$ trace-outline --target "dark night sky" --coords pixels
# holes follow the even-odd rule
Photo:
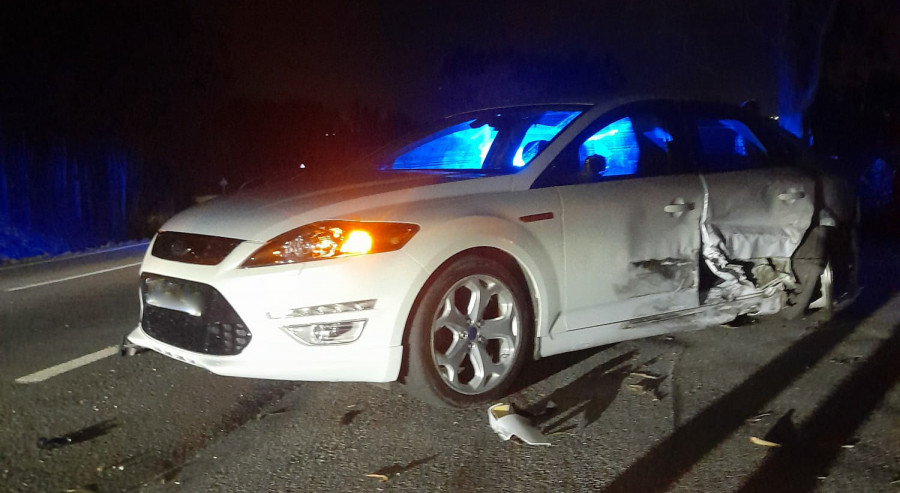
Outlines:
[[[222,29],[227,61],[234,77],[234,89],[241,93],[264,97],[275,95],[313,95],[335,105],[353,98],[381,106],[393,105],[399,110],[415,113],[440,97],[440,62],[460,47],[498,53],[509,49],[523,53],[609,55],[622,66],[627,89],[642,91],[665,89],[737,99],[756,97],[774,104],[773,53],[775,25],[767,16],[769,2],[725,2],[715,1],[675,2],[658,0],[642,2],[600,1],[576,2],[500,2],[459,4],[452,2],[339,2],[299,8],[293,3],[267,4],[265,9],[250,9],[244,4],[209,14],[208,23]]]
[[[774,111],[776,98],[777,0],[645,0],[641,1],[601,0],[562,2],[507,1],[483,2],[419,2],[173,1],[77,2],[72,1],[5,1],[0,17],[3,68],[0,74],[0,99],[6,112],[72,106],[83,112],[85,106],[120,108],[134,104],[167,105],[197,98],[307,99],[345,108],[357,99],[366,104],[419,116],[434,114],[443,94],[441,65],[453,52],[466,48],[490,54],[508,52],[539,56],[610,56],[622,71],[622,90],[644,92],[664,91],[736,101],[756,97],[766,110]],[[900,45],[896,32],[885,19],[898,19],[898,1],[866,0]]]
[[[37,229],[59,237],[87,230],[83,244],[148,234],[154,227],[150,217],[164,217],[187,204],[194,195],[217,192],[222,176],[235,184],[298,169],[301,162],[328,172],[342,172],[360,156],[407,128],[409,122],[491,105],[546,101],[587,101],[619,92],[674,95],[739,102],[755,97],[765,112],[776,112],[780,29],[785,1],[814,5],[815,0],[616,0],[449,2],[402,1],[50,0],[2,0],[0,8],[0,233],[5,221],[22,230]],[[865,106],[871,101],[887,102],[886,107],[900,107],[900,0],[840,0],[826,49],[827,104],[819,108],[821,135],[839,136],[845,147],[877,147],[894,140],[896,118]],[[54,249],[43,247],[13,254],[21,256]],[[58,215],[59,210],[71,211],[78,220]],[[46,187],[54,187],[54,200],[47,201]],[[322,138],[340,129],[341,139]]]
[[[5,101],[21,108],[96,98],[98,104],[129,104],[129,98],[177,98],[192,92],[181,84],[225,97],[244,96],[269,99],[304,98],[342,107],[359,98],[363,103],[417,115],[429,114],[442,94],[440,72],[442,61],[457,49],[467,48],[493,54],[506,51],[547,56],[574,54],[609,56],[620,66],[627,90],[652,91],[663,89],[735,100],[756,96],[768,107],[774,105],[774,71],[775,25],[771,15],[772,0],[723,2],[718,0],[670,1],[489,2],[204,2],[6,2],[2,21],[4,69],[0,81]]]

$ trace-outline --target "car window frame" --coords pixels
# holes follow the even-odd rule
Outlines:
[[[679,117],[689,162],[696,172],[705,174],[735,172],[764,169],[782,166],[787,162],[793,162],[792,156],[788,156],[789,151],[786,145],[774,138],[773,129],[766,128],[761,118],[738,107],[703,104],[688,102],[680,102],[677,110]],[[761,160],[761,164],[757,165],[725,170],[709,169],[704,165],[705,161],[701,148],[697,122],[701,119],[732,120],[740,122],[755,136],[766,150],[765,159]]]
[[[651,101],[640,101],[623,105],[612,109],[600,115],[592,121],[570,140],[533,182],[532,189],[577,185],[644,178],[654,176],[663,176],[687,173],[681,126],[674,114],[674,107],[672,102],[664,100],[653,100]],[[574,179],[569,181],[556,179],[552,176],[558,174],[561,167],[570,167],[572,162],[578,162],[578,150],[585,140],[607,126],[626,117],[633,119],[637,117],[656,117],[673,138],[667,147],[667,169],[660,172],[644,173],[640,168],[635,174],[600,177],[595,180],[577,180],[577,170],[567,174]]]
[[[491,113],[498,112],[504,113],[553,112],[578,112],[576,116],[548,142],[548,146],[567,133],[566,128],[579,119],[591,108],[588,104],[544,104],[489,108],[452,115],[420,127],[373,153],[367,160],[376,165],[378,171],[388,173],[406,173],[483,176],[505,176],[518,174],[529,168],[528,165],[520,167],[501,166],[507,162],[512,163],[512,157],[516,151],[514,143],[523,137],[529,126],[523,122],[521,125],[515,125],[498,134],[484,159],[482,168],[462,169],[390,169],[388,164],[401,155],[415,148],[419,141],[442,130],[469,121],[489,120]],[[543,151],[532,159],[529,163],[543,153]]]

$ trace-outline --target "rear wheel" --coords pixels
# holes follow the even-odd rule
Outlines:
[[[406,379],[408,390],[426,403],[445,407],[462,407],[488,402],[506,394],[523,365],[530,357],[533,345],[533,319],[527,291],[521,281],[507,266],[493,259],[474,256],[459,259],[442,271],[426,289],[415,311],[410,328],[408,351],[409,370]]]
[[[815,311],[816,316],[821,320],[826,321],[832,318],[834,311],[834,273],[832,264],[829,260],[826,264],[819,278],[816,292],[820,296],[808,305],[809,310]]]
[[[806,315],[813,315],[820,320],[825,321],[830,320],[833,315],[835,300],[835,284],[834,261],[833,257],[838,248],[834,241],[828,236],[831,232],[828,228],[818,227],[811,231],[799,248],[792,259],[794,273],[797,280],[797,286],[788,296],[788,305],[780,312],[784,318],[791,319]]]

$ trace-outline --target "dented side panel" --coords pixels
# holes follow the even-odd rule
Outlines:
[[[698,306],[698,275],[700,240],[699,227],[703,189],[698,175],[681,175],[594,183],[559,188],[564,211],[565,273],[564,304],[565,326],[555,326],[553,331],[572,330],[690,308]]]
[[[768,168],[702,175],[709,190],[709,206],[707,228],[722,242],[718,245],[728,258],[744,260],[773,257],[778,258],[789,258],[796,250],[813,220],[816,188],[814,178],[799,168]]]

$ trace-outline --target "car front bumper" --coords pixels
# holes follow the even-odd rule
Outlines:
[[[272,267],[239,268],[240,261],[257,245],[245,244],[240,246],[220,264],[215,266],[193,265],[156,258],[148,253],[142,265],[142,274],[207,287],[223,298],[249,332],[248,341],[229,354],[209,354],[208,348],[175,342],[178,338],[153,337],[147,325],[147,296],[142,293],[142,323],[127,336],[128,342],[222,375],[285,380],[390,382],[397,379],[403,359],[403,331],[417,292],[428,277],[424,269],[402,252],[394,252]],[[314,324],[329,324],[362,320],[366,322],[356,341],[337,344],[311,344],[302,342],[284,327]],[[374,305],[359,309],[347,308],[362,300],[374,301]],[[177,318],[191,318],[175,306]],[[171,334],[182,327],[166,327]],[[160,311],[161,307],[154,305],[153,310]],[[341,310],[332,310],[340,304]]]

